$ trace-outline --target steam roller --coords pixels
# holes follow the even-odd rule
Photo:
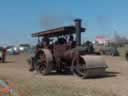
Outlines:
[[[48,30],[42,32],[34,33],[31,35],[34,37],[38,37],[39,42],[38,42],[35,54],[34,55],[32,58],[33,61],[31,65],[30,71],[37,70],[35,71],[39,72],[44,75],[47,75],[53,71],[60,72],[64,72],[69,73],[69,72],[73,73],[82,78],[95,77],[100,76],[104,76],[105,74],[105,70],[108,66],[105,63],[105,61],[103,57],[98,55],[94,52],[93,44],[91,42],[87,41],[85,44],[85,46],[81,45],[81,35],[85,30],[86,29],[81,26],[81,19],[76,19],[74,20],[75,24],[74,26],[66,26],[54,29]],[[55,43],[54,40],[52,41],[53,38],[57,38],[56,39]],[[43,41],[40,41],[40,37],[41,39]],[[68,36],[69,40],[67,38]]]

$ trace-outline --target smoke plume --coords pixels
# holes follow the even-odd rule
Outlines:
[[[45,29],[46,30],[58,27],[66,25],[70,25],[73,24],[74,17],[70,16],[58,16],[52,15],[48,15],[46,16],[41,16],[40,21],[40,23],[41,29]]]

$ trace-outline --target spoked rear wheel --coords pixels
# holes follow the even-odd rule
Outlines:
[[[86,79],[86,74],[87,76],[86,71],[86,64],[82,58],[78,56],[77,56],[73,58],[72,65],[72,70],[73,74],[74,74],[84,79],[85,77]]]
[[[43,75],[47,75],[51,72],[52,66],[51,60],[49,59],[46,53],[42,50],[38,53],[39,60],[38,58],[37,63],[35,67],[35,68],[37,71],[38,72],[42,74]]]

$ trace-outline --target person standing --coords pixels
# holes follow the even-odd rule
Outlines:
[[[6,55],[6,48],[3,48],[2,55],[2,63],[5,63]]]

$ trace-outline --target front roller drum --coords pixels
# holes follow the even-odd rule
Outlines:
[[[107,64],[106,66],[105,62],[101,56],[86,55],[84,56],[75,56],[73,59],[72,64],[72,68],[71,68],[73,73],[78,76],[84,79],[85,78],[92,77],[105,76],[105,69],[107,68]]]

